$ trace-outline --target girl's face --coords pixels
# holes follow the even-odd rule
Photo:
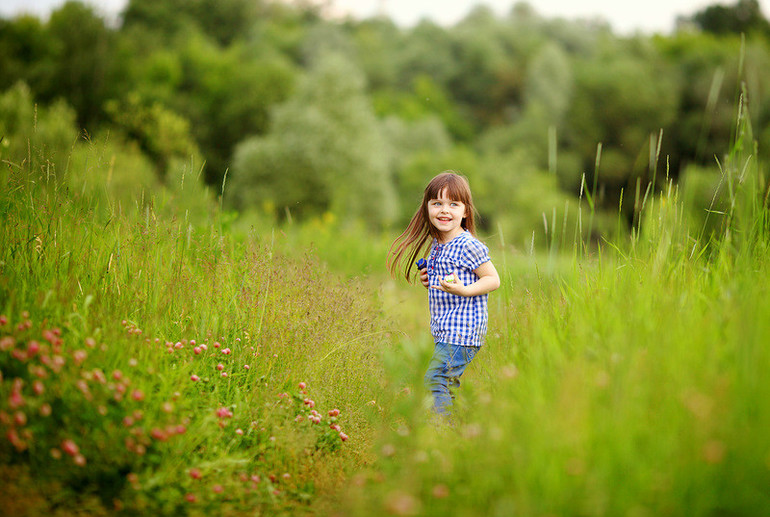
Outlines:
[[[439,233],[439,241],[443,243],[448,242],[463,232],[462,221],[466,217],[467,213],[466,205],[459,201],[451,200],[446,197],[446,188],[440,192],[438,199],[430,199],[427,206],[429,222]]]

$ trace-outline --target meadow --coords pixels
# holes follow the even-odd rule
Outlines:
[[[770,511],[770,384],[765,370],[770,362],[770,263],[767,179],[740,137],[722,171],[727,210],[713,212],[717,233],[692,220],[675,184],[665,180],[645,198],[638,224],[629,235],[583,243],[583,228],[550,238],[547,250],[511,246],[502,234],[484,235],[504,282],[490,300],[490,330],[485,347],[463,377],[454,426],[432,420],[421,379],[431,351],[424,290],[386,275],[384,261],[391,236],[327,220],[279,224],[238,219],[182,177],[174,190],[155,191],[111,183],[112,162],[91,149],[90,161],[73,161],[66,181],[6,162],[0,175],[0,452],[1,506],[6,515],[476,515],[631,515],[767,515]],[[591,225],[591,195],[586,191],[580,224]]]

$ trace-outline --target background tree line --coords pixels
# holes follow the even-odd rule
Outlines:
[[[502,17],[480,5],[450,28],[426,20],[411,28],[400,28],[387,18],[332,20],[320,6],[305,1],[235,0],[130,0],[116,25],[104,19],[89,6],[70,0],[44,20],[29,16],[0,20],[0,101],[1,158],[7,161],[33,159],[28,143],[59,156],[59,161],[41,157],[37,165],[62,176],[71,165],[65,158],[80,133],[87,141],[110,138],[119,148],[142,154],[160,183],[175,181],[175,168],[193,158],[203,163],[202,179],[218,193],[224,188],[226,206],[242,213],[254,212],[280,218],[328,217],[383,228],[400,225],[411,215],[427,178],[444,169],[458,169],[470,177],[487,231],[499,228],[517,240],[527,239],[535,229],[565,227],[575,219],[580,190],[595,191],[597,233],[616,230],[618,206],[628,227],[637,220],[640,203],[654,177],[678,179],[698,221],[719,194],[719,161],[730,145],[739,95],[744,90],[762,161],[770,147],[770,100],[770,28],[756,0],[740,0],[734,5],[716,5],[680,18],[674,34],[618,36],[604,22],[544,18],[524,2]]]

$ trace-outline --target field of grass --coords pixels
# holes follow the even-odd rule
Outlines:
[[[643,222],[628,239],[575,246],[560,253],[517,252],[498,235],[487,239],[504,282],[490,298],[490,330],[486,345],[463,378],[454,426],[440,425],[431,419],[421,379],[431,351],[424,289],[386,276],[383,263],[390,238],[325,222],[251,226],[217,210],[215,201],[192,214],[176,193],[141,193],[130,203],[116,203],[99,165],[80,183],[37,177],[11,163],[0,172],[0,505],[6,515],[200,515],[590,515],[765,515],[770,513],[770,350],[770,258],[766,182],[759,166],[737,152],[725,166],[725,183],[731,203],[716,237],[700,236],[688,221],[673,185],[648,199]]]

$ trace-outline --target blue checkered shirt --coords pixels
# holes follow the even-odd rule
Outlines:
[[[487,303],[488,294],[471,297],[465,297],[448,293],[431,287],[429,291],[429,306],[431,318],[430,326],[435,342],[478,347],[482,346],[487,329],[488,313]],[[473,271],[482,264],[490,260],[488,249],[467,230],[446,244],[441,244],[435,239],[431,245],[428,260],[428,278],[431,286],[439,286],[439,279],[456,271],[460,280],[465,286],[476,282],[479,278]]]

